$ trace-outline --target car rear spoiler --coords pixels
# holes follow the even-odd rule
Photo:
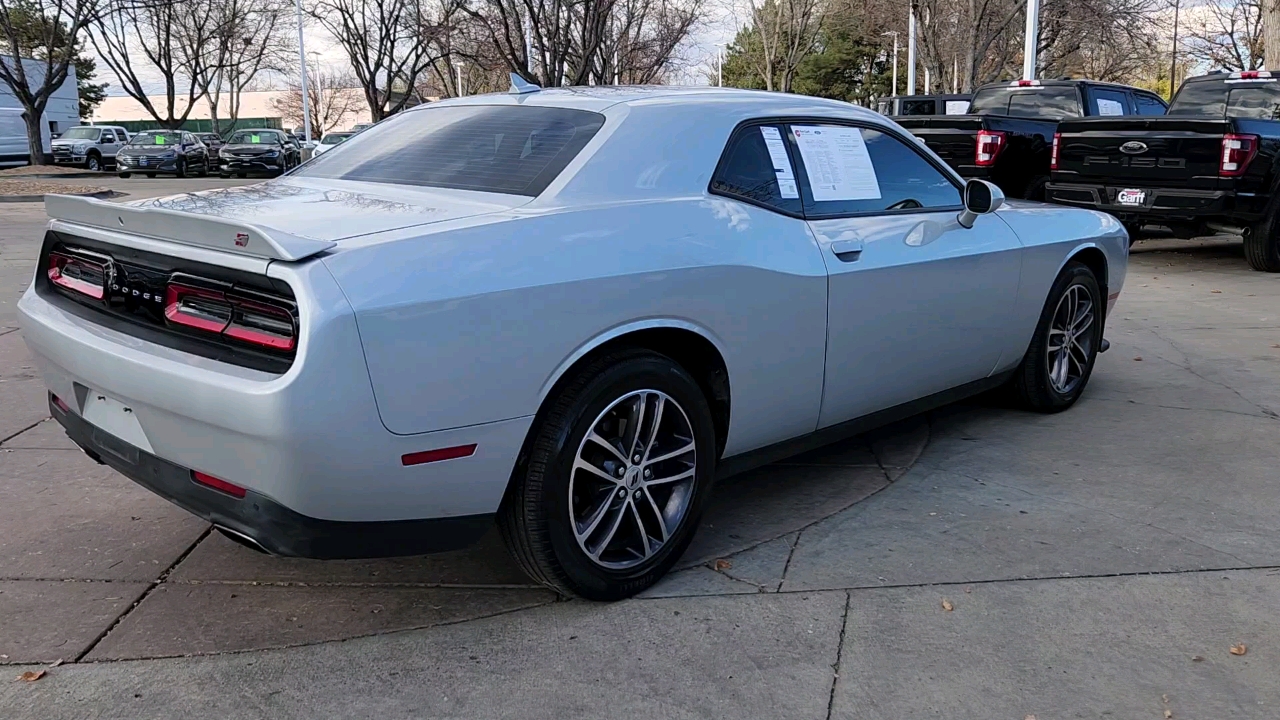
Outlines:
[[[91,198],[52,194],[45,196],[46,211],[50,218],[87,226],[148,237],[167,242],[200,247],[227,253],[274,260],[298,261],[336,247],[336,242],[296,236],[274,229],[202,214],[158,208],[129,206]]]

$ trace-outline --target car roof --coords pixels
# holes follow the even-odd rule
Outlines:
[[[708,110],[748,104],[771,115],[788,114],[802,115],[809,114],[829,115],[836,112],[873,119],[883,117],[873,111],[841,101],[802,95],[754,90],[697,86],[594,86],[543,89],[522,94],[500,93],[452,98],[418,106],[406,112],[419,112],[436,106],[489,104],[562,107],[599,112],[620,105],[633,105],[657,102],[685,106],[705,106]]]

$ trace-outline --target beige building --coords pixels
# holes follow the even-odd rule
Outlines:
[[[239,118],[279,118],[283,127],[291,128],[300,122],[300,118],[285,118],[277,105],[278,100],[292,93],[287,90],[265,90],[241,93]],[[94,111],[91,120],[99,123],[137,121],[149,121],[153,119],[140,103],[128,96],[108,96]],[[371,122],[369,110],[357,89],[332,90],[354,95],[353,101],[343,104],[353,109],[338,115],[329,130],[350,130],[355,124]],[[188,120],[207,120],[211,118],[209,99],[199,98],[189,116]],[[219,117],[225,120],[229,115],[229,105],[225,96],[219,102]],[[166,98],[161,95],[149,97],[151,104],[158,109],[165,105]],[[178,97],[175,113],[180,114],[185,108],[185,97]],[[296,105],[297,91],[292,91]]]

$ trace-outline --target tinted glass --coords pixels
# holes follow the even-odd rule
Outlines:
[[[257,130],[242,130],[236,132],[231,135],[227,142],[229,144],[255,144],[278,145],[282,143],[279,135],[273,131]]]
[[[890,134],[862,127],[860,132],[875,173],[875,180],[879,188],[880,198],[870,199],[816,201],[807,176],[810,170],[806,167],[803,185],[805,192],[805,214],[811,216],[829,216],[902,210],[959,209],[961,205],[961,190],[946,176],[921,155],[914,147]],[[801,152],[802,163],[805,155]]]
[[[776,148],[781,142],[786,132],[780,127],[771,125],[744,127],[732,138],[726,149],[711,185],[712,190],[718,193],[742,198],[792,213],[799,214],[801,205],[796,188],[790,187],[792,197],[784,197],[778,182],[778,172],[765,141],[765,133],[777,132]],[[788,158],[785,163],[793,184],[795,173]]]
[[[129,144],[134,145],[146,146],[163,145],[178,145],[181,141],[181,133],[169,131],[140,132],[132,138]]]
[[[1097,116],[1113,116],[1130,114],[1127,95],[1123,92],[1111,89],[1094,87],[1089,90],[1090,102],[1090,114]]]
[[[352,136],[350,134],[340,133],[330,133],[322,139],[321,144],[328,145],[335,145],[340,143]]]
[[[97,139],[99,135],[99,129],[92,127],[75,127],[66,131],[61,137],[64,139]]]
[[[1142,93],[1135,93],[1134,98],[1137,108],[1138,115],[1164,115],[1166,112],[1166,107],[1163,101],[1155,96]]]
[[[973,99],[969,112],[973,114],[1002,114],[1024,117],[1055,119],[1080,116],[1081,112],[1078,95],[1074,86],[1043,86],[1036,89],[1005,86],[998,86],[979,89]]]
[[[902,100],[900,103],[900,115],[906,116],[921,115],[932,115],[937,114],[936,101],[932,99],[927,100]]]
[[[1185,83],[1175,97],[1168,110],[1168,115],[1221,117],[1228,116],[1261,119],[1280,119],[1280,83],[1273,81],[1255,81],[1239,83],[1227,83],[1225,74],[1221,79]]]
[[[597,113],[561,108],[520,106],[479,106],[428,107],[401,113],[347,140],[348,151],[322,154],[294,174],[305,176],[438,187],[535,196],[543,191],[601,127],[605,118]]]

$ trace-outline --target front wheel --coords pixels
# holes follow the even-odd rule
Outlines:
[[[184,178],[187,176],[186,169],[186,165],[184,161],[180,160],[176,163],[175,176],[178,178]]]
[[[149,172],[145,173],[146,177],[149,178],[153,179],[157,177],[157,174],[154,172]]]
[[[1031,409],[1042,412],[1057,412],[1067,409],[1077,401],[1089,380],[1102,339],[1104,305],[1096,276],[1086,265],[1072,260],[1063,270],[1051,289],[1029,348],[1013,379],[1013,389],[1024,405]]]
[[[127,179],[131,177],[131,173],[127,172],[119,172],[119,177],[123,179]]]
[[[1244,237],[1244,253],[1247,261],[1252,269],[1270,273],[1280,272],[1280,232],[1276,227],[1278,213],[1272,213],[1267,219],[1254,225]]]
[[[98,172],[102,170],[102,163],[100,157],[95,154],[90,154],[86,160],[86,170],[93,172]]]
[[[673,566],[693,538],[713,481],[716,447],[714,426],[707,400],[692,377],[668,357],[634,348],[603,356],[573,375],[550,403],[530,436],[527,458],[516,470],[499,514],[500,533],[516,560],[533,579],[556,590],[594,600],[615,600],[629,597],[651,586]]]

